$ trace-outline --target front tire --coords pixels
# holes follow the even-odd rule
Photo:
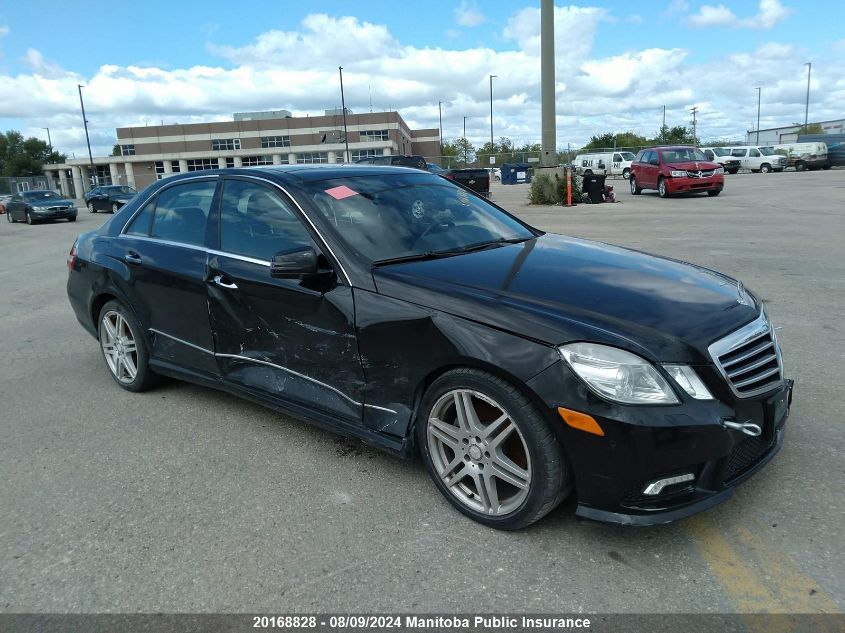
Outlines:
[[[632,174],[629,180],[630,190],[632,195],[639,195],[642,193],[642,189],[637,184],[636,179]]]
[[[90,213],[97,213],[97,211],[95,207],[93,202],[89,202],[87,205]]]
[[[660,177],[657,184],[659,196],[662,198],[668,198],[670,194],[669,193],[665,178]]]
[[[733,169],[728,171],[729,174],[734,175],[738,173],[739,169]]]
[[[11,211],[7,209],[6,214],[8,223],[14,223],[17,221],[13,219]]]
[[[711,190],[708,190],[707,193],[708,196],[713,197],[717,196],[721,193],[722,189],[715,189]]]
[[[28,225],[33,225],[35,222],[28,211],[26,211],[25,214],[25,220]]]
[[[111,209],[112,214],[116,214],[120,207],[117,203],[112,203],[111,208]]]
[[[772,169],[770,165],[766,163],[763,163],[760,168],[760,172],[766,174],[771,173]]]
[[[145,339],[142,334],[143,330],[133,315],[119,301],[113,300],[106,303],[101,310],[98,319],[98,333],[104,360],[112,378],[121,388],[134,392],[144,391],[154,384],[157,377],[148,364],[149,354]]]
[[[623,179],[627,180],[631,177],[631,172],[630,168],[625,168],[622,173]]]
[[[487,526],[508,530],[520,529],[537,521],[557,506],[571,490],[569,470],[561,449],[549,426],[527,397],[506,381],[477,369],[463,368],[449,371],[433,382],[422,400],[416,425],[416,435],[422,456],[431,477],[440,491],[453,506],[468,517]]]
[[[77,216],[72,216],[67,218],[69,222],[74,222],[77,220]]]
[[[798,171],[804,171],[806,168],[806,163],[802,161],[797,161],[795,165],[795,170]]]

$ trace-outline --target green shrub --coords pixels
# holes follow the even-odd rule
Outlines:
[[[536,205],[551,205],[566,204],[567,179],[556,174],[551,174],[542,173],[533,177],[529,193],[529,203]],[[584,202],[582,192],[582,177],[572,174],[572,203]]]

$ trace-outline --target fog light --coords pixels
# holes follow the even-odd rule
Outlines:
[[[695,478],[694,474],[690,473],[680,475],[661,479],[648,484],[644,489],[642,494],[652,496],[660,494],[665,487],[694,480]]]

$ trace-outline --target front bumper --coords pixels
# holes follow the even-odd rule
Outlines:
[[[75,207],[73,208],[57,210],[39,209],[34,209],[30,212],[32,218],[37,220],[58,219],[66,219],[72,217],[77,217],[78,211]]]
[[[608,403],[593,395],[564,365],[556,364],[530,381],[530,386],[553,408],[550,417],[572,468],[578,500],[577,515],[585,519],[624,525],[641,526],[668,523],[714,507],[733,496],[734,487],[754,474],[776,455],[783,443],[786,421],[791,403],[793,383],[786,379],[778,389],[754,399],[727,401],[687,401],[671,406],[633,406]],[[558,405],[591,415],[604,430],[605,436],[593,435],[567,426],[555,412]],[[667,478],[693,474],[694,480],[666,486],[658,495],[644,494],[648,485]],[[756,423],[764,430],[758,438],[724,426],[725,420]],[[569,394],[565,403],[560,394]]]
[[[704,178],[674,177],[666,179],[667,188],[670,193],[690,193],[699,191],[716,190],[722,189],[724,185],[724,176],[721,174]]]

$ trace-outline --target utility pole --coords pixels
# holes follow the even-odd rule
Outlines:
[[[83,120],[90,163],[92,180],[92,184],[97,185],[98,183],[97,175],[93,160],[93,158],[90,143],[90,139],[87,124],[87,119],[85,113],[84,104],[81,90],[84,86],[78,83],[78,89]],[[83,188],[84,186],[84,178],[83,180]]]
[[[693,128],[693,145],[697,144],[696,121],[696,116],[699,107],[695,106],[690,110],[693,116],[693,122],[692,120]]]
[[[463,118],[463,135],[464,157],[464,167],[468,166],[467,165],[468,159],[467,149],[466,128],[466,121],[467,117],[465,115]]]
[[[756,138],[756,144],[759,145],[760,139],[759,140],[760,122],[760,117],[761,95],[761,87],[757,87],[756,89],[758,93],[758,102],[757,115]]]
[[[541,132],[541,166],[552,167],[557,163],[556,153],[555,69],[554,48],[554,0],[541,0]]]
[[[495,156],[494,155],[493,126],[493,78],[498,77],[495,75],[489,75],[490,87],[490,129],[491,151],[491,157]]]
[[[442,101],[438,101],[439,121],[440,143],[440,154],[442,159],[443,153],[443,138],[442,115]]]
[[[667,106],[663,105],[663,117],[661,129],[661,140],[664,144],[665,142],[666,120],[666,107]]]
[[[344,135],[345,149],[345,161],[343,162],[351,161],[349,150],[346,113],[344,92],[342,70],[342,66],[339,66],[340,86],[341,92]]]
[[[807,63],[803,65],[805,65],[808,67],[807,82],[806,101],[805,110],[805,118],[804,122],[805,134],[808,124],[809,97],[810,93],[810,83],[812,63]]]
[[[52,154],[53,150],[53,148],[51,140],[49,127],[45,127],[41,129],[45,129],[47,131],[48,141],[49,152]]]

